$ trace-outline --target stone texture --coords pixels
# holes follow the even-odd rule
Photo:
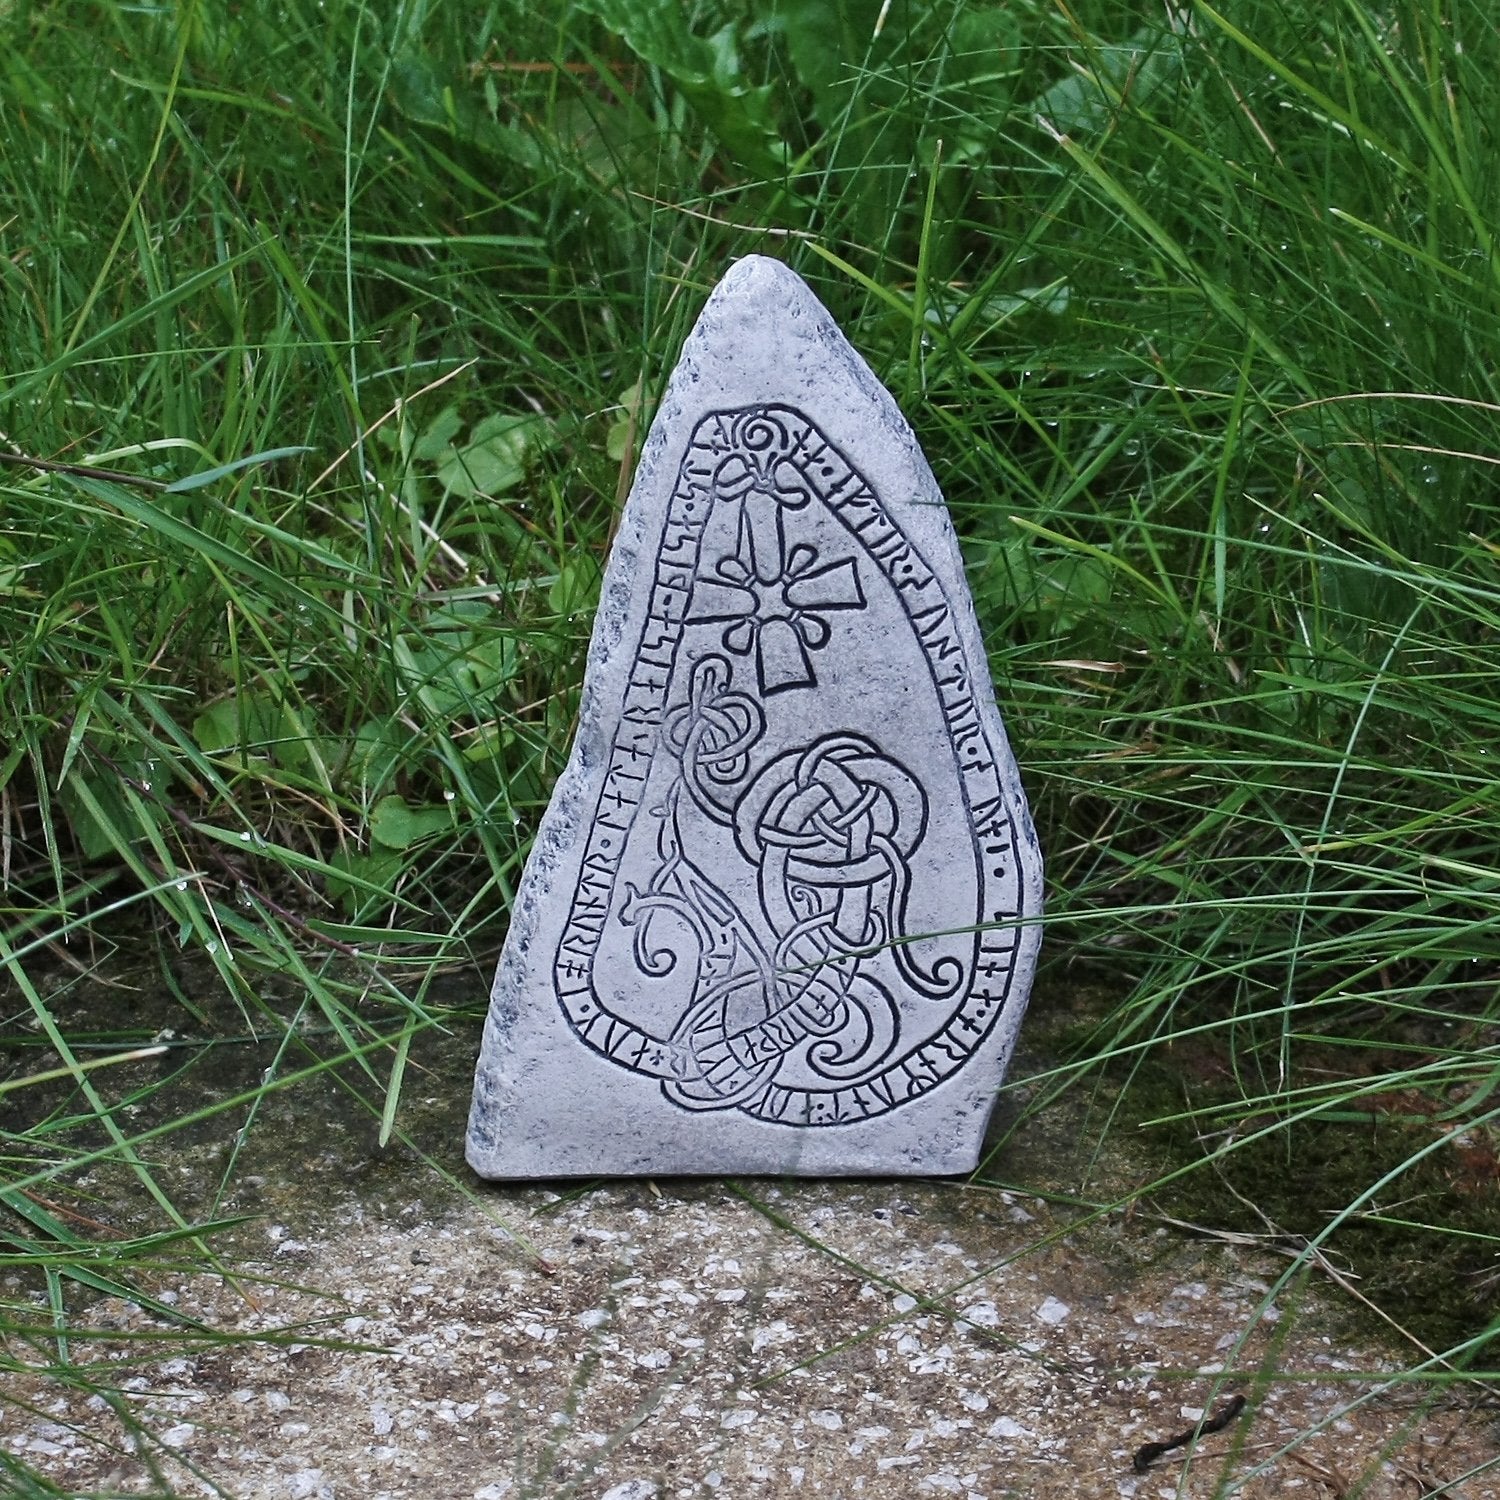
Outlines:
[[[938,1174],[970,1170],[1025,1007],[1039,935],[1040,857],[994,698],[956,541],[939,489],[897,407],[798,276],[773,260],[751,256],[734,266],[703,308],[650,431],[608,565],[589,657],[579,731],[521,883],[492,995],[468,1134],[469,1163],[490,1178],[699,1173]]]

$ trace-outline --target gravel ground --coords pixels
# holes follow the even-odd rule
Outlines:
[[[950,1181],[622,1182],[566,1188],[481,1186],[460,1156],[477,1027],[454,1026],[414,1048],[401,1112],[406,1144],[381,1149],[358,1071],[264,1097],[253,1116],[209,1116],[151,1142],[153,1170],[188,1215],[248,1217],[213,1237],[229,1275],[205,1276],[171,1245],[132,1271],[142,1293],[207,1326],[203,1334],[137,1304],[70,1289],[73,1371],[58,1372],[44,1290],[20,1264],[0,1265],[0,1301],[31,1307],[41,1333],[3,1350],[34,1372],[0,1383],[0,1498],[9,1495],[3,1453],[22,1459],[69,1495],[219,1495],[268,1500],[679,1500],[854,1500],[1252,1497],[1256,1500],[1497,1500],[1500,1466],[1500,1423],[1469,1387],[1382,1383],[1379,1372],[1414,1363],[1411,1350],[1380,1344],[1346,1291],[1321,1275],[1271,1293],[1289,1263],[1245,1238],[1196,1236],[1152,1218],[1146,1204],[1091,1221],[1066,1195],[1123,1201],[1164,1167],[1129,1155],[1122,1129],[1099,1136],[1075,1092],[1012,1131],[986,1173],[1011,1191]],[[110,1071],[122,1118],[135,1130],[186,1117],[253,1084],[276,1056],[274,1040],[229,1046],[177,1036],[167,1057]],[[107,1238],[142,1234],[142,1195],[128,1170],[104,1163],[56,1189]],[[75,994],[83,1016],[108,1003],[122,1026],[181,1024],[169,997],[147,987]],[[1244,1409],[1220,1429],[1136,1469],[1136,1454],[1220,1415],[1238,1395]],[[68,1112],[62,1084],[27,1094],[26,1109]],[[1045,1075],[1050,1059],[1022,1050],[1016,1076]],[[1034,1010],[1065,1023],[1066,996]],[[233,1034],[226,1014],[210,1036]]]
[[[153,1467],[184,1493],[268,1497],[574,1497],[609,1500],[679,1497],[1155,1497],[1495,1496],[1498,1470],[1465,1482],[1461,1475],[1496,1455],[1494,1423],[1457,1392],[1426,1406],[1411,1386],[1379,1391],[1380,1355],[1335,1338],[1325,1294],[1309,1288],[1293,1306],[1266,1300],[1276,1263],[1120,1216],[1076,1233],[1040,1200],[937,1183],[640,1184],[560,1195],[537,1188],[493,1191],[434,1216],[418,1201],[349,1205],[321,1223],[258,1223],[238,1260],[238,1283],[160,1275],[154,1289],[184,1313],[250,1339],[204,1348],[131,1304],[106,1300],[93,1313],[106,1338],[78,1352],[121,1388],[132,1432],[101,1398],[36,1381],[0,1417],[0,1443],[70,1491],[154,1492]],[[1234,1392],[1248,1398],[1238,1420],[1136,1472],[1134,1455],[1218,1412]],[[496,1223],[496,1214],[525,1231],[527,1249]],[[164,1340],[143,1362],[139,1335]]]

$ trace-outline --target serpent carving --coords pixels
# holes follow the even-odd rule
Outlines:
[[[734,1109],[794,1127],[837,1125],[891,1110],[953,1076],[996,1022],[1008,995],[1018,930],[1005,923],[1019,908],[1016,832],[978,714],[951,611],[938,581],[874,491],[807,418],[789,408],[765,406],[712,415],[699,425],[683,459],[657,556],[657,575],[571,910],[554,961],[555,989],[572,1028],[591,1048],[658,1083],[668,1100],[693,1111]],[[861,615],[863,632],[886,633],[911,682],[912,724],[872,723],[839,642]],[[937,911],[923,888],[938,863],[964,896],[961,910]],[[905,732],[937,747],[918,759],[895,752]]]

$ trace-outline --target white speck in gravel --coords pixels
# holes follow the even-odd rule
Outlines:
[[[1020,1424],[1008,1416],[1001,1416],[987,1428],[987,1435],[993,1438],[1005,1438],[1012,1439],[1035,1436],[1032,1430]]]
[[[594,1307],[586,1310],[578,1315],[577,1321],[584,1329],[591,1329],[601,1327],[609,1321],[610,1315],[607,1309],[600,1307]]]
[[[1068,1318],[1071,1312],[1071,1306],[1049,1295],[1036,1310],[1035,1316],[1041,1321],[1053,1326],[1059,1325]]]
[[[660,1493],[659,1487],[654,1481],[647,1479],[633,1479],[613,1486],[601,1496],[599,1500],[654,1500]]]
[[[738,1408],[725,1413],[721,1416],[720,1423],[721,1428],[728,1429],[735,1429],[749,1426],[756,1420],[759,1414],[756,1410],[745,1408]]]
[[[334,1492],[332,1486],[324,1482],[322,1470],[317,1468],[308,1468],[297,1472],[287,1481],[287,1493],[291,1500],[334,1500]]]
[[[913,1374],[940,1374],[948,1372],[951,1368],[954,1355],[953,1349],[948,1344],[943,1344],[928,1354],[911,1361],[909,1367]]]
[[[843,1420],[840,1414],[835,1411],[827,1409],[811,1411],[808,1420],[814,1425],[825,1430],[833,1431],[842,1428]]]
[[[513,1490],[513,1483],[509,1480],[499,1480],[486,1485],[473,1493],[473,1500],[506,1500]]]
[[[386,1436],[393,1430],[394,1423],[391,1414],[382,1406],[376,1405],[371,1407],[370,1414],[373,1432],[377,1436]]]
[[[767,1346],[784,1342],[794,1336],[791,1327],[783,1320],[778,1320],[769,1325],[755,1329],[752,1335],[752,1353],[758,1353]]]
[[[962,1310],[961,1316],[968,1322],[977,1326],[988,1328],[996,1327],[1001,1319],[994,1302],[982,1301],[972,1304]]]
[[[722,1303],[736,1303],[742,1301],[746,1295],[745,1288],[728,1288],[717,1291],[714,1295],[714,1301]]]
[[[917,1306],[917,1299],[909,1294],[903,1293],[894,1297],[892,1301],[892,1308],[898,1314],[904,1314],[909,1312]]]

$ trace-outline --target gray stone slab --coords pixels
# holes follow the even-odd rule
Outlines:
[[[693,1174],[946,1174],[972,1169],[1028,996],[1039,938],[1041,859],[999,715],[953,529],[937,484],[897,406],[800,278],[776,261],[753,256],[735,264],[704,306],[653,422],[607,567],[586,673],[579,731],[520,884],[493,990],[468,1131],[468,1161],[486,1178]]]

